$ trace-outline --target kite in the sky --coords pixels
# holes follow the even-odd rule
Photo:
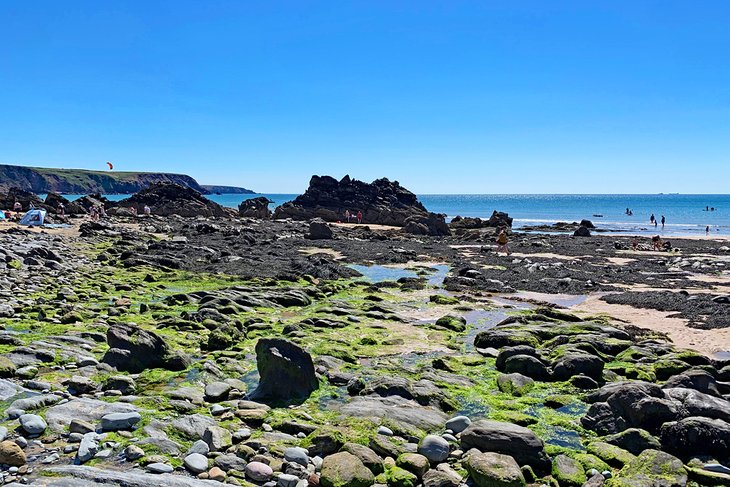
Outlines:
[[[107,166],[108,164],[109,170],[113,170],[113,166],[111,162],[106,162]]]

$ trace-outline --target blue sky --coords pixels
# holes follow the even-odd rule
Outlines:
[[[419,193],[726,193],[730,174],[730,4],[724,1],[623,1],[343,1],[44,1],[6,0],[0,4],[0,163],[102,169],[108,159],[120,170],[172,171],[190,174],[203,183],[241,185],[263,192],[302,192],[312,174],[350,175],[365,180],[386,176]]]

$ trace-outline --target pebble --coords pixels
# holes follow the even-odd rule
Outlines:
[[[187,451],[186,455],[190,455],[196,453],[206,456],[210,451],[208,444],[202,440],[197,440]]]
[[[446,429],[451,431],[455,434],[461,433],[471,424],[471,420],[466,416],[460,415],[462,416],[456,416],[448,420],[445,425]]]
[[[450,447],[448,441],[439,436],[433,435],[427,435],[421,442],[418,448],[418,453],[426,457],[429,461],[437,463],[445,461],[448,457],[450,452]]]
[[[211,480],[222,482],[226,479],[227,475],[226,474],[223,470],[218,467],[213,466],[208,473],[208,478]]]
[[[279,487],[296,487],[296,486],[300,479],[297,476],[289,474],[282,474],[278,476],[277,485]]]
[[[58,452],[55,452],[41,460],[41,463],[46,464],[48,464],[56,462],[60,459],[60,456]]]
[[[286,461],[296,463],[306,467],[309,463],[309,459],[308,452],[304,448],[296,447],[289,447],[284,452],[284,457]]]
[[[271,478],[273,474],[273,470],[270,466],[260,462],[253,461],[247,464],[245,468],[245,473],[246,477],[256,482],[266,482]]]
[[[105,415],[101,419],[101,429],[105,431],[110,431],[125,430],[133,428],[141,419],[141,415],[136,412],[131,412],[127,413],[113,413]]]
[[[183,462],[186,468],[192,472],[198,474],[204,472],[208,470],[208,459],[204,455],[197,453],[193,453],[186,456]]]
[[[136,460],[145,456],[145,452],[139,447],[135,445],[129,445],[124,451],[124,455],[127,460],[132,461]]]
[[[174,471],[173,467],[167,464],[163,463],[153,463],[146,466],[147,471],[154,474],[172,473]]]
[[[393,436],[393,434],[394,434],[392,430],[384,426],[379,426],[377,430],[377,434],[385,436]]]

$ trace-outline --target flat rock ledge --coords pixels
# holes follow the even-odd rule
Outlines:
[[[47,471],[59,476],[55,477],[42,477],[33,479],[30,484],[11,483],[7,486],[18,487],[25,485],[29,485],[41,487],[89,487],[101,485],[123,485],[127,487],[220,487],[222,483],[215,481],[194,479],[184,475],[166,474],[150,474],[134,470],[122,471],[104,470],[92,467],[82,466],[62,466],[48,469]]]

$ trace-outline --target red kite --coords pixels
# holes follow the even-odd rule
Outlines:
[[[109,170],[113,170],[113,166],[111,162],[106,162],[107,166],[108,164]]]

